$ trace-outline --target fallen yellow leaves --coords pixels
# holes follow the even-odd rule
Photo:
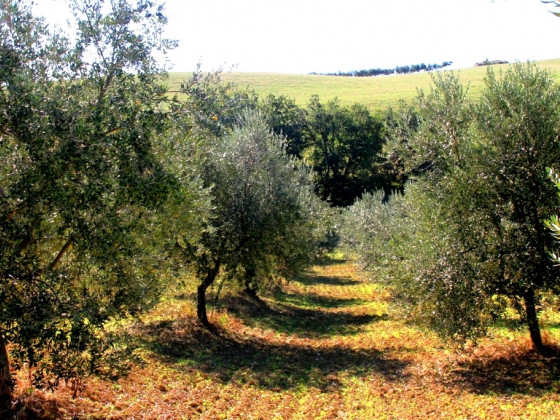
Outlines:
[[[456,352],[432,334],[420,330],[389,313],[390,295],[382,286],[366,282],[353,264],[338,260],[314,268],[300,278],[283,285],[282,289],[264,298],[267,307],[253,307],[254,303],[235,296],[224,297],[222,306],[213,310],[211,320],[217,327],[215,334],[204,330],[195,319],[193,302],[183,297],[168,299],[144,319],[144,324],[130,327],[130,332],[142,345],[144,362],[116,382],[90,377],[79,397],[73,399],[69,388],[62,387],[53,394],[40,392],[21,396],[21,404],[27,404],[46,418],[123,419],[407,419],[441,418],[476,419],[533,419],[560,418],[560,357],[544,358],[532,352],[524,333],[497,335],[466,351]],[[26,382],[22,372],[19,381]]]

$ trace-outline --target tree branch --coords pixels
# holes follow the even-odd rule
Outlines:
[[[70,237],[59,252],[52,262],[49,264],[48,269],[50,271],[54,270],[57,266],[64,255],[72,245],[72,237]]]

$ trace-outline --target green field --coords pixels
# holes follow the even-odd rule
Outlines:
[[[279,74],[273,73],[232,73],[224,73],[224,79],[235,83],[240,86],[246,86],[253,90],[260,95],[272,94],[277,95],[284,95],[294,99],[298,105],[305,106],[312,95],[317,93],[323,102],[338,97],[343,104],[361,103],[373,110],[385,109],[390,106],[396,106],[401,99],[409,100],[416,96],[417,89],[428,90],[431,83],[431,73],[422,73],[403,75],[368,77],[353,77]],[[476,98],[480,93],[484,83],[484,78],[487,71],[487,67],[474,67],[455,71],[464,83],[470,85],[469,94],[471,98]],[[560,59],[556,59],[537,62],[541,67],[548,69],[555,73],[560,81]],[[191,73],[170,73],[169,86],[171,90],[179,89],[180,83]],[[507,68],[507,65],[494,65],[493,68],[497,71]]]

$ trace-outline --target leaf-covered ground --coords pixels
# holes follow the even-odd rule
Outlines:
[[[140,323],[131,326],[128,331],[141,347],[144,363],[135,365],[129,374],[113,381],[89,378],[84,381],[75,397],[71,386],[63,386],[54,392],[25,393],[25,379],[20,378],[20,410],[29,417],[95,419],[392,419],[434,418],[551,419],[560,418],[560,356],[541,357],[532,352],[526,332],[495,328],[493,335],[476,347],[457,352],[433,335],[408,324],[389,311],[389,293],[380,286],[367,282],[352,263],[332,258],[278,289],[260,305],[245,297],[226,297],[211,313],[211,320],[216,326],[216,332],[206,331],[196,322],[192,296],[178,295],[166,300]],[[558,341],[558,325],[545,320],[550,340]]]

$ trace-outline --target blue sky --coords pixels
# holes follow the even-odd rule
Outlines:
[[[200,60],[206,70],[236,65],[236,71],[294,73],[331,72],[422,63],[439,63],[453,60],[455,68],[469,67],[478,61],[500,59],[519,61],[560,58],[560,19],[549,12],[553,8],[536,0],[266,0],[166,0],[166,8],[169,19],[167,36],[179,40],[179,47],[170,56],[174,71],[192,71]],[[63,23],[65,0],[36,0],[38,11],[49,19]]]

